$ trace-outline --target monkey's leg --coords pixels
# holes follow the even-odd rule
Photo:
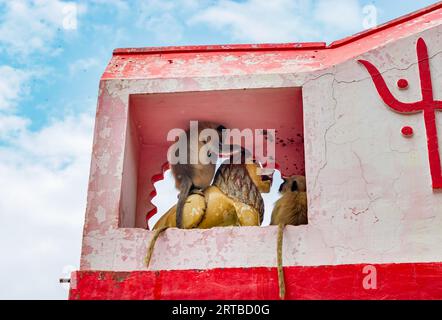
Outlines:
[[[206,212],[207,205],[206,204],[206,200],[203,193],[202,195],[198,193],[199,194],[191,194],[187,199],[183,209],[183,215],[182,220],[184,229],[191,229],[197,227],[203,218]]]
[[[183,224],[185,229],[190,229],[196,227],[204,217],[206,206],[205,198],[199,195],[192,195],[188,197],[188,198],[184,206],[183,211]],[[154,232],[153,236],[149,244],[145,260],[146,267],[148,268],[152,257],[155,245],[158,238],[164,231],[173,226],[172,224],[167,225],[163,225],[158,227],[155,224]],[[165,221],[170,220],[171,216],[175,218],[176,214],[176,206],[169,210],[165,217]],[[172,223],[176,221],[176,218],[171,220]]]
[[[283,252],[283,236],[284,228],[285,228],[284,224],[279,224],[278,226],[277,241],[277,265],[278,275],[279,295],[281,300],[285,300],[285,283],[283,265],[282,250]]]
[[[243,203],[235,203],[235,207],[238,220],[240,226],[259,226],[260,222],[259,213],[252,207]]]
[[[205,214],[206,208],[206,201],[203,196],[194,194],[189,196],[186,201],[183,208],[183,225],[184,229],[189,229],[197,227],[199,223]],[[154,231],[163,227],[176,228],[176,216],[177,206],[175,205],[165,214],[158,220],[153,229]]]
[[[233,226],[237,225],[237,219],[236,210],[234,206],[233,201],[229,198],[223,193],[215,186],[211,186],[205,190],[205,196],[207,207],[202,221],[198,224],[198,228],[207,229],[215,227],[228,226]]]

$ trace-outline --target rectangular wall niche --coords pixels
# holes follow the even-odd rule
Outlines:
[[[155,192],[151,181],[161,176],[163,166],[167,161],[167,150],[170,144],[166,139],[168,131],[174,128],[187,129],[190,120],[201,120],[219,122],[230,128],[249,129],[276,129],[276,162],[284,175],[305,174],[302,93],[301,88],[266,88],[264,89],[252,89],[156,94],[141,94],[131,95],[129,101],[129,111],[124,160],[122,190],[120,205],[120,227],[129,227],[147,228],[146,217],[147,212],[154,208],[150,201]]]

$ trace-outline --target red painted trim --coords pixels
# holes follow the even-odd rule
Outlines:
[[[422,100],[411,103],[405,103],[397,100],[389,89],[380,71],[371,63],[365,60],[358,60],[367,70],[371,76],[378,93],[386,105],[398,113],[410,114],[423,112],[426,129],[429,162],[431,175],[432,179],[433,189],[442,189],[442,173],[439,149],[438,137],[435,114],[436,110],[442,110],[442,101],[438,101],[434,99],[433,89],[431,77],[431,73],[427,46],[423,38],[419,38],[416,47],[421,86]]]
[[[135,48],[118,48],[113,51],[114,56],[118,55],[149,54],[174,53],[187,53],[210,52],[221,52],[226,51],[230,52],[247,51],[247,52],[254,51],[272,51],[276,50],[280,51],[289,50],[291,51],[296,50],[320,50],[326,48],[326,43],[322,42],[308,42],[306,43],[293,43],[271,44],[242,44],[220,45],[206,45],[184,46],[153,47]]]
[[[334,42],[327,46],[325,42],[288,43],[272,44],[244,44],[222,45],[208,45],[186,46],[153,47],[135,48],[118,48],[113,51],[113,56],[122,55],[145,54],[178,53],[218,52],[257,51],[312,50],[319,50],[334,49],[359,40],[385,30],[407,22],[414,19],[442,8],[442,0],[435,4],[388,22],[379,26],[356,34]]]
[[[278,281],[276,268],[233,268],[227,269],[168,271],[106,272],[92,271],[81,271],[73,273],[71,281],[70,299],[76,300],[87,299],[197,299],[201,300],[210,299],[228,300],[232,299],[245,300],[278,300]],[[291,300],[306,299],[331,299],[335,300],[348,299],[356,300],[365,299],[437,299],[442,300],[442,263],[411,263],[407,264],[379,264],[369,268],[367,264],[311,267],[285,267],[286,298]],[[376,287],[369,288],[366,283]]]
[[[438,10],[442,8],[442,1],[440,1],[435,4],[429,6],[411,13],[385,23],[374,28],[358,33],[354,35],[334,42],[329,45],[328,48],[335,48],[343,46],[374,34],[407,22],[434,11]]]
[[[149,227],[148,222],[152,216],[154,216],[158,211],[156,207],[151,201],[157,194],[155,187],[152,192],[149,195],[149,200],[150,204],[154,207],[146,214],[146,220],[147,230],[149,230]],[[167,162],[163,164],[161,168],[161,172],[155,175],[151,178],[151,182],[153,186],[155,183],[164,179],[164,174],[169,168],[170,170],[170,166],[168,162]]]

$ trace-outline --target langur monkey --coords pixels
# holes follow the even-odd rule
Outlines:
[[[222,145],[222,131],[226,129],[224,126],[215,123],[198,121],[198,141],[197,145],[192,145],[190,134],[190,129],[186,131],[180,139],[186,139],[187,154],[185,163],[177,163],[171,165],[171,170],[175,180],[175,186],[179,191],[177,206],[176,225],[179,228],[183,228],[182,217],[184,205],[187,198],[191,192],[201,192],[210,185],[215,173],[216,163],[218,156],[217,151]],[[212,129],[217,131],[218,135],[218,145],[214,145],[214,141],[207,140],[199,141],[200,133],[206,129]],[[170,153],[177,155],[178,150],[172,147],[169,151],[168,159],[170,159]],[[205,147],[206,152],[199,152]],[[198,161],[191,162],[192,157]]]
[[[281,185],[279,191],[282,195],[282,196],[275,204],[272,214],[271,225],[292,225],[296,226],[308,224],[307,207],[306,181],[304,176],[293,176],[288,178],[284,178],[284,181]]]
[[[183,211],[186,200],[190,193],[202,193],[203,190],[210,186],[215,173],[217,159],[223,151],[222,156],[230,156],[235,162],[249,154],[242,146],[234,144],[226,144],[226,128],[222,125],[212,122],[202,121],[198,123],[197,144],[194,144],[190,137],[191,129],[187,130],[180,139],[186,139],[186,158],[184,163],[171,164],[171,170],[175,180],[175,185],[179,192],[176,213],[176,224],[177,228],[183,228],[182,219]],[[206,138],[203,132],[202,141],[200,141],[200,134],[206,129],[216,130],[218,136],[217,143],[208,135]],[[175,148],[169,148],[168,160],[173,155],[178,156],[176,153],[180,151]]]
[[[286,225],[291,225],[296,226],[308,224],[306,184],[306,180],[304,176],[293,176],[288,178],[284,178],[284,181],[281,185],[279,191],[282,195],[282,196],[275,204],[272,214],[271,221],[271,225],[278,225],[277,242],[277,255],[278,273],[279,293],[282,300],[285,298],[285,282],[284,277],[282,256],[283,240],[283,232]]]

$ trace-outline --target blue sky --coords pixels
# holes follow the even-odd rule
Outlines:
[[[66,289],[57,283],[58,278],[78,266],[82,223],[83,223],[93,126],[99,79],[115,47],[167,46],[171,45],[319,41],[330,42],[363,30],[364,7],[373,4],[377,11],[377,23],[382,23],[437,2],[425,0],[379,1],[347,0],[249,0],[199,1],[195,0],[167,1],[154,0],[140,1],[102,0],[69,2],[60,0],[10,1],[0,0],[0,242],[2,246],[2,257],[9,257],[0,264],[0,298],[66,298]]]

